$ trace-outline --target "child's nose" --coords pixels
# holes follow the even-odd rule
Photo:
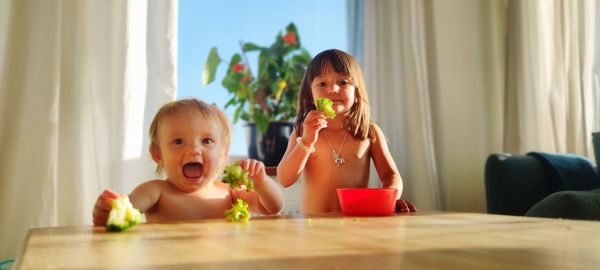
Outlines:
[[[332,84],[332,87],[329,88],[329,93],[335,93],[339,92],[340,88],[339,85],[335,84]]]
[[[199,143],[193,143],[188,149],[188,153],[194,156],[198,155],[202,152],[201,148],[201,144]]]

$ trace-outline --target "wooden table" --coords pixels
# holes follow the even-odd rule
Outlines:
[[[57,268],[84,269],[116,268],[123,269],[266,269],[498,269],[598,269],[600,265],[600,222],[548,219],[465,213],[424,213],[384,217],[345,217],[337,215],[319,216],[294,216],[271,218],[254,218],[245,224],[228,223],[223,220],[208,220],[192,223],[142,224],[125,233],[109,233],[100,228],[90,226],[43,228],[30,229],[24,247],[16,263],[17,269],[53,269]]]

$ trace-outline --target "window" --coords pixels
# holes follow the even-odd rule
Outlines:
[[[213,0],[209,1],[179,0],[178,65],[178,89],[177,98],[197,97],[209,103],[213,103],[222,109],[228,97],[227,91],[221,86],[220,81],[225,72],[225,66],[218,68],[216,80],[205,88],[202,84],[202,69],[209,51],[213,46],[217,47],[221,56],[228,61],[232,54],[240,52],[239,41],[251,42],[261,45],[270,45],[278,32],[285,32],[285,28],[291,21],[297,26],[301,43],[313,56],[326,49],[335,48],[347,51],[348,39],[347,0],[289,0],[285,1],[271,0],[238,1],[234,0]],[[243,120],[233,126],[230,155],[247,155],[247,140]],[[258,55],[249,54],[249,63],[256,65]],[[230,119],[233,119],[233,110],[225,110]],[[251,66],[254,70],[258,68]]]

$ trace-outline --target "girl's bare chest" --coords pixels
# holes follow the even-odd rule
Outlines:
[[[329,163],[336,167],[362,165],[370,160],[370,144],[368,140],[359,141],[352,139],[347,139],[345,142],[338,137],[332,137],[331,135],[329,140],[320,137],[315,146],[315,151],[309,158],[309,163],[325,165]]]

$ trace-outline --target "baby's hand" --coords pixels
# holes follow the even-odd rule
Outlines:
[[[395,206],[396,212],[416,212],[417,210],[415,206],[410,202],[405,200],[398,199]]]
[[[313,110],[308,113],[303,123],[303,132],[302,136],[304,144],[310,145],[314,144],[318,138],[318,132],[322,129],[327,127],[327,123],[326,119],[327,119],[323,112],[317,110]]]
[[[111,201],[120,197],[121,195],[107,188],[98,198],[95,204],[93,212],[93,222],[95,226],[103,226],[106,224],[110,210],[112,209]]]
[[[220,182],[229,184],[230,188],[241,188],[242,185],[245,185],[247,191],[251,191],[254,187],[253,183],[248,176],[250,174],[245,170],[237,162],[224,168],[224,175]]]
[[[245,160],[241,160],[237,161],[241,168],[246,171],[248,172],[248,177],[253,180],[254,184],[254,186],[261,185],[268,177],[266,174],[265,166],[264,166],[263,162],[257,160],[251,159],[247,159]]]

